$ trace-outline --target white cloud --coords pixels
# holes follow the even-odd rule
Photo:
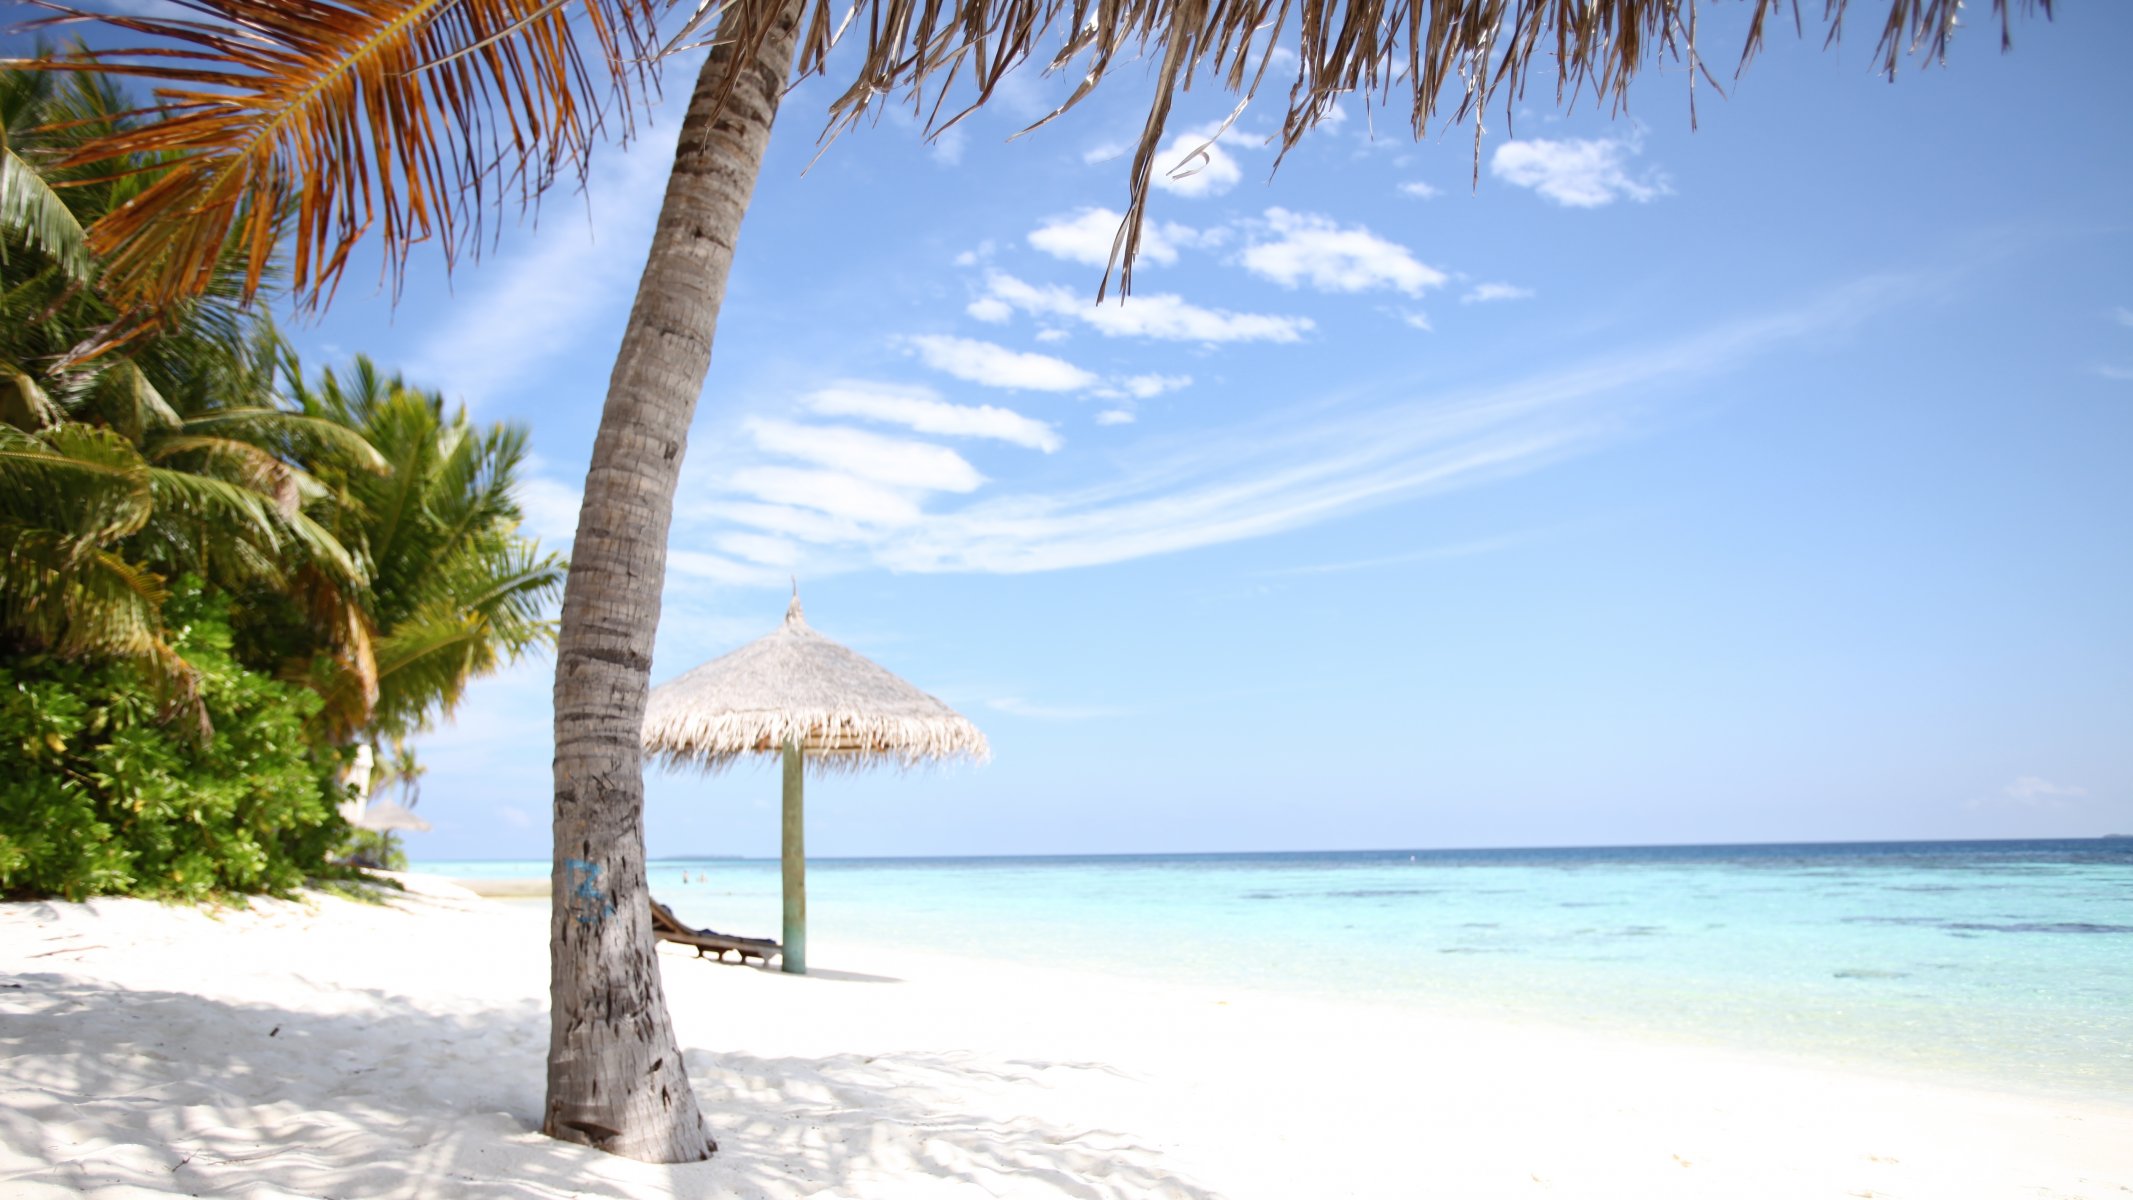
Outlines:
[[[966,136],[963,127],[959,125],[949,129],[931,141],[928,148],[929,157],[938,165],[951,168],[960,164],[966,147]]]
[[[774,586],[787,578],[784,570],[759,564],[738,562],[721,555],[685,549],[670,549],[667,558],[667,568],[670,579],[677,577],[702,580],[733,586]]]
[[[1434,327],[1429,317],[1425,312],[1410,310],[1401,310],[1399,314],[1402,322],[1412,328],[1425,332],[1434,332]]]
[[[1407,181],[1397,185],[1398,192],[1402,195],[1413,199],[1428,200],[1442,194],[1440,189],[1426,182],[1418,181]]]
[[[864,383],[840,383],[810,393],[801,400],[808,409],[825,415],[853,417],[904,426],[920,433],[994,439],[1050,453],[1060,449],[1063,440],[1051,425],[1008,409],[988,405],[966,406],[947,402],[928,389]]]
[[[1034,336],[1034,340],[1044,343],[1056,343],[1070,340],[1071,335],[1068,331],[1056,328],[1048,328],[1038,331]]]
[[[836,471],[777,467],[750,467],[734,472],[729,483],[734,490],[777,505],[801,508],[848,519],[863,526],[909,525],[920,520],[921,512],[918,500],[905,490],[860,479]]]
[[[1223,195],[1242,179],[1241,167],[1227,146],[1237,144],[1237,136],[1233,131],[1215,138],[1216,125],[1208,125],[1175,134],[1157,150],[1152,166],[1151,183],[1158,189],[1189,198]]]
[[[991,258],[997,249],[995,245],[990,239],[981,241],[975,248],[958,253],[953,260],[954,265],[964,267],[974,266]]]
[[[581,490],[543,474],[538,460],[530,460],[513,488],[513,497],[522,512],[524,531],[537,537],[551,549],[567,546],[573,541],[582,499]]]
[[[988,342],[938,335],[920,335],[906,340],[928,366],[960,379],[990,387],[1047,391],[1073,391],[1087,388],[1099,382],[1096,376],[1060,358],[1028,352],[1019,352]]]
[[[731,556],[772,567],[789,568],[798,564],[801,549],[790,539],[755,533],[728,533],[715,538],[713,545],[719,550]]]
[[[2096,373],[2106,379],[2117,381],[2133,381],[2133,368],[2104,364],[2096,367]]]
[[[1460,304],[1486,303],[1527,299],[1535,295],[1534,289],[1498,282],[1481,283],[1461,296]]]
[[[1465,395],[1420,397],[1405,393],[1372,405],[1352,405],[1337,416],[1316,408],[1307,416],[1215,437],[1199,430],[1180,433],[1167,454],[1148,448],[1115,479],[1064,493],[997,494],[886,532],[864,550],[869,561],[893,570],[1020,573],[1109,563],[1254,537],[1310,525],[1340,514],[1520,474],[1604,446],[1631,432],[1658,387],[1685,385],[1814,335],[1855,326],[1869,315],[1917,294],[1912,282],[1872,278],[1799,308],[1723,326],[1673,343],[1649,346]]]
[[[1510,184],[1529,188],[1562,206],[1586,208],[1604,206],[1620,198],[1647,202],[1670,192],[1664,177],[1652,171],[1640,178],[1630,175],[1627,160],[1640,152],[1634,140],[1606,139],[1524,139],[1499,144],[1491,158],[1490,173]]]
[[[1118,303],[1094,304],[1091,295],[1056,285],[1033,285],[996,270],[987,276],[988,295],[1032,316],[1081,322],[1106,335],[1217,343],[1249,341],[1298,342],[1314,325],[1309,318],[1228,312],[1196,306],[1173,294],[1138,293]]]
[[[980,297],[966,306],[966,313],[979,321],[995,324],[1005,323],[1012,318],[1014,310],[1004,302],[994,297]]]
[[[1388,566],[1457,559],[1487,554],[1529,543],[1537,537],[1536,533],[1528,532],[1440,546],[1398,554],[1366,559],[1299,565],[1258,572],[1261,576],[1305,576],[1353,572]]]
[[[1126,153],[1129,148],[1122,143],[1106,141],[1095,145],[1082,152],[1082,163],[1091,165],[1115,159]]]
[[[1248,271],[1291,288],[1304,283],[1320,291],[1351,292],[1389,288],[1414,297],[1449,280],[1445,274],[1418,261],[1406,247],[1379,237],[1360,225],[1344,228],[1328,217],[1271,207],[1264,214],[1266,236],[1255,237],[1243,250],[1240,262]]]
[[[1124,561],[1303,528],[1336,516],[1513,476],[1610,445],[1644,427],[1653,404],[1763,356],[1861,323],[1920,294],[1921,280],[1880,278],[1859,281],[1798,307],[1724,325],[1669,343],[1629,346],[1620,353],[1462,393],[1426,393],[1410,386],[1303,406],[1249,426],[1182,429],[1121,448],[1109,475],[1062,490],[989,486],[967,496],[894,487],[831,470],[755,465],[716,472],[724,496],[691,504],[681,538],[695,556],[676,568],[711,578],[776,579],[780,539],[801,544],[796,570],[813,576],[868,567],[897,571],[1023,573]],[[1100,424],[1130,423],[1130,405],[1097,413]],[[762,534],[765,542],[715,542],[725,533]]]
[[[863,542],[872,536],[869,528],[852,519],[775,502],[763,503],[741,501],[710,505],[695,514],[699,519],[715,522],[726,522],[778,534],[807,543],[828,544]]]
[[[1119,385],[1126,394],[1138,399],[1146,399],[1190,386],[1193,381],[1190,375],[1166,375],[1152,373],[1127,377],[1119,381]]]
[[[895,438],[848,427],[807,425],[753,417],[744,423],[757,445],[769,453],[819,465],[862,480],[904,488],[961,493],[975,491],[985,479],[966,459],[951,449],[928,442]]]
[[[2118,324],[2128,327],[2133,327],[2133,308],[2120,306],[2113,309],[2113,317]]]
[[[1108,266],[1124,215],[1103,207],[1080,208],[1076,213],[1048,218],[1028,235],[1029,244],[1052,257],[1099,267]],[[1137,257],[1159,263],[1175,263],[1179,247],[1197,245],[1201,236],[1193,229],[1179,224],[1144,221]]]

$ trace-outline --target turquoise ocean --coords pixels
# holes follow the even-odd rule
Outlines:
[[[2133,1102],[2133,839],[2096,840],[915,859],[814,859],[809,864],[809,920],[816,961],[840,939],[1121,974],[1215,988],[1256,988],[1688,1041],[2016,1090]],[[780,869],[774,860],[666,859],[651,863],[652,892],[692,923],[747,935],[778,935]],[[420,861],[415,869],[456,877],[547,877],[547,862]]]

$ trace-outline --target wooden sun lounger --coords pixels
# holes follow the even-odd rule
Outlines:
[[[695,947],[699,958],[710,952],[722,963],[727,952],[737,954],[737,960],[744,963],[753,958],[767,964],[770,958],[781,954],[780,945],[772,939],[739,937],[719,933],[709,929],[696,929],[683,924],[669,908],[653,899],[651,906],[655,936],[659,940]]]

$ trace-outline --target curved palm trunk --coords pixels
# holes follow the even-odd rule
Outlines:
[[[800,4],[780,0],[781,15],[753,57],[732,44],[714,48],[697,80],[645,268],[610,383],[589,470],[565,593],[555,685],[555,791],[550,1054],[543,1130],[548,1135],[648,1161],[694,1161],[715,1151],[691,1088],[667,1013],[650,926],[643,837],[640,732],[660,603],[672,503],[687,432],[709,365],[715,327],[740,226],[752,192],[793,56]],[[739,73],[721,110],[718,95],[733,72]]]

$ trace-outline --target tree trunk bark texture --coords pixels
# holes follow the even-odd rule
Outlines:
[[[643,787],[640,740],[674,498],[686,437],[711,359],[713,337],[737,239],[792,64],[799,11],[797,0],[780,0],[775,26],[753,57],[734,44],[714,47],[695,84],[648,258],[616,361],[587,476],[565,593],[554,688],[555,796],[551,939],[551,1035],[543,1132],[647,1162],[702,1160],[715,1150],[692,1090],[668,1015],[651,931],[642,819]],[[716,99],[732,73],[738,74],[722,109]]]

